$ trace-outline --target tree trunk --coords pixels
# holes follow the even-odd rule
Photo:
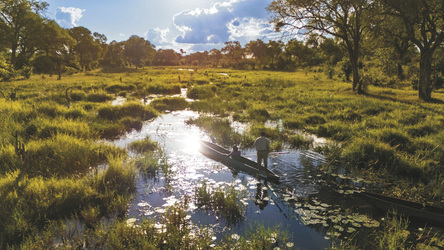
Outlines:
[[[402,81],[403,79],[404,81],[404,74],[403,70],[402,65],[399,61],[397,64],[397,75],[398,79]]]
[[[425,101],[430,101],[431,99],[432,87],[431,75],[432,71],[431,67],[432,63],[432,60],[433,50],[429,49],[423,49],[421,52],[420,67],[419,82],[418,84],[419,98]]]
[[[362,85],[359,78],[359,70],[358,61],[358,57],[353,54],[351,54],[350,57],[350,61],[352,66],[353,80],[353,91],[357,91],[358,93],[362,93]]]

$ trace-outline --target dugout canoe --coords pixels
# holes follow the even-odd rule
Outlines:
[[[362,199],[373,205],[373,206],[377,208],[385,211],[396,210],[400,214],[401,214],[424,221],[426,221],[437,225],[444,226],[444,208],[419,203],[391,197],[385,195],[369,192],[364,191],[355,193]]]
[[[276,182],[279,181],[279,176],[274,173],[268,169],[260,166],[255,162],[251,160],[241,156],[234,159],[227,155],[230,151],[216,144],[206,141],[201,141],[200,148],[200,152],[204,155],[210,158],[220,162],[226,165],[231,168],[245,172],[256,177]]]

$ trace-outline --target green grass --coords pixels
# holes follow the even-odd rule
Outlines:
[[[128,145],[128,148],[132,151],[137,152],[135,153],[141,154],[154,151],[157,149],[158,149],[158,143],[151,140],[150,139],[149,137],[144,138],[144,139],[132,142]]]
[[[433,96],[438,102],[426,103],[419,100],[415,91],[401,85],[397,90],[370,86],[366,95],[356,95],[351,88],[351,83],[326,78],[323,73],[307,72],[244,71],[224,69],[200,69],[196,72],[182,71],[174,67],[152,67],[143,69],[111,73],[98,71],[86,74],[75,74],[58,81],[56,76],[33,76],[29,79],[2,83],[1,90],[6,93],[16,91],[17,97],[14,101],[0,98],[0,160],[0,247],[5,248],[6,244],[18,248],[28,237],[53,237],[49,230],[41,230],[48,225],[54,225],[65,219],[78,219],[93,227],[105,216],[113,213],[122,214],[134,188],[134,170],[153,172],[152,167],[160,166],[166,176],[171,169],[165,156],[142,157],[134,162],[124,160],[128,152],[108,144],[98,143],[100,139],[118,138],[133,129],[140,129],[144,122],[157,116],[159,111],[189,108],[207,114],[187,122],[201,127],[213,135],[219,143],[227,145],[240,144],[248,147],[264,129],[276,148],[282,147],[286,141],[296,147],[310,147],[310,140],[300,135],[301,130],[330,139],[330,146],[315,149],[329,156],[328,162],[347,167],[348,171],[374,177],[382,183],[391,183],[390,190],[395,195],[425,202],[441,202],[444,198],[444,148],[442,144],[444,140],[444,91],[434,91]],[[155,101],[150,105],[143,105],[140,100],[146,94],[179,94],[181,87],[188,87],[188,97],[196,99],[188,106],[182,98],[170,97]],[[231,119],[247,123],[248,129],[241,134],[235,133],[231,127]],[[112,106],[110,101],[117,95],[125,95],[129,101],[120,106]],[[284,128],[282,135],[276,127],[267,127],[265,122],[276,122],[282,118]],[[98,164],[108,165],[104,172],[95,172]],[[125,234],[115,243],[127,242]],[[106,241],[106,234],[93,236]],[[16,139],[23,149],[15,149]],[[103,242],[96,246],[110,247]],[[175,234],[178,244],[180,233]],[[123,162],[131,162],[130,167]]]

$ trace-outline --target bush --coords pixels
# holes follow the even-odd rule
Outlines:
[[[25,66],[20,70],[20,74],[27,79],[29,79],[31,76],[33,71],[33,67],[29,66]]]

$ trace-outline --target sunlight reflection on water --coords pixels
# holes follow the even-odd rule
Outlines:
[[[181,199],[186,195],[193,199],[196,186],[201,185],[204,180],[214,188],[226,189],[232,186],[236,191],[245,192],[245,197],[238,201],[245,206],[244,216],[240,221],[231,222],[214,213],[198,207],[193,201],[189,204],[188,215],[192,224],[196,226],[207,226],[212,228],[216,239],[223,239],[227,232],[244,235],[246,230],[258,223],[271,227],[280,225],[282,229],[290,232],[290,236],[295,246],[302,249],[326,249],[330,243],[330,237],[326,233],[334,226],[345,231],[341,234],[351,236],[346,233],[356,230],[348,224],[340,224],[349,220],[345,211],[349,206],[344,206],[349,199],[326,184],[319,178],[320,174],[317,167],[325,161],[322,156],[314,152],[308,151],[290,150],[289,154],[269,155],[269,168],[281,177],[279,184],[268,183],[241,172],[231,170],[223,164],[212,160],[199,153],[200,139],[209,140],[209,136],[194,125],[187,125],[186,121],[191,118],[197,118],[199,114],[192,111],[179,111],[165,114],[149,122],[145,123],[140,132],[133,131],[123,138],[113,142],[118,146],[125,147],[133,141],[140,140],[148,136],[152,141],[157,141],[165,154],[172,174],[166,176],[162,175],[150,178],[141,176],[137,181],[137,194],[129,207],[127,215],[138,220],[145,218],[158,218],[165,213],[165,209]],[[257,156],[254,149],[243,149],[241,154],[255,161]],[[246,128],[246,124],[234,123],[235,131],[242,131]]]
[[[273,226],[282,225],[284,229],[298,235],[304,235],[304,239],[295,236],[294,242],[297,247],[315,249],[328,247],[328,241],[323,238],[324,234],[300,223],[299,215],[289,211],[293,211],[293,205],[283,203],[280,199],[285,194],[297,198],[305,198],[318,192],[318,188],[315,182],[308,177],[305,167],[300,164],[301,156],[299,152],[293,151],[287,155],[270,157],[269,168],[281,175],[284,186],[289,187],[282,190],[277,185],[271,190],[267,190],[274,184],[267,184],[244,173],[234,173],[224,165],[205,157],[199,152],[200,140],[210,138],[196,126],[186,125],[185,121],[191,118],[195,118],[200,115],[192,111],[179,111],[165,114],[145,124],[140,132],[131,132],[125,138],[115,141],[115,144],[124,147],[133,141],[142,139],[147,136],[152,140],[157,141],[166,155],[172,172],[171,176],[162,176],[158,178],[139,178],[137,185],[138,193],[130,205],[127,216],[139,219],[146,218],[156,218],[165,212],[165,207],[172,205],[186,195],[193,198],[196,186],[204,180],[211,186],[225,188],[234,185],[235,190],[246,192],[246,197],[239,201],[246,206],[245,213],[245,219],[241,221],[234,227],[229,226],[227,221],[211,213],[204,212],[191,201],[188,211],[193,224],[204,226],[210,226],[216,234],[216,239],[222,239],[225,231],[232,231],[242,235],[252,224],[258,222],[271,227]],[[243,150],[243,155],[251,155],[250,159],[255,160],[255,150]],[[236,131],[242,131],[246,125],[235,123]]]

